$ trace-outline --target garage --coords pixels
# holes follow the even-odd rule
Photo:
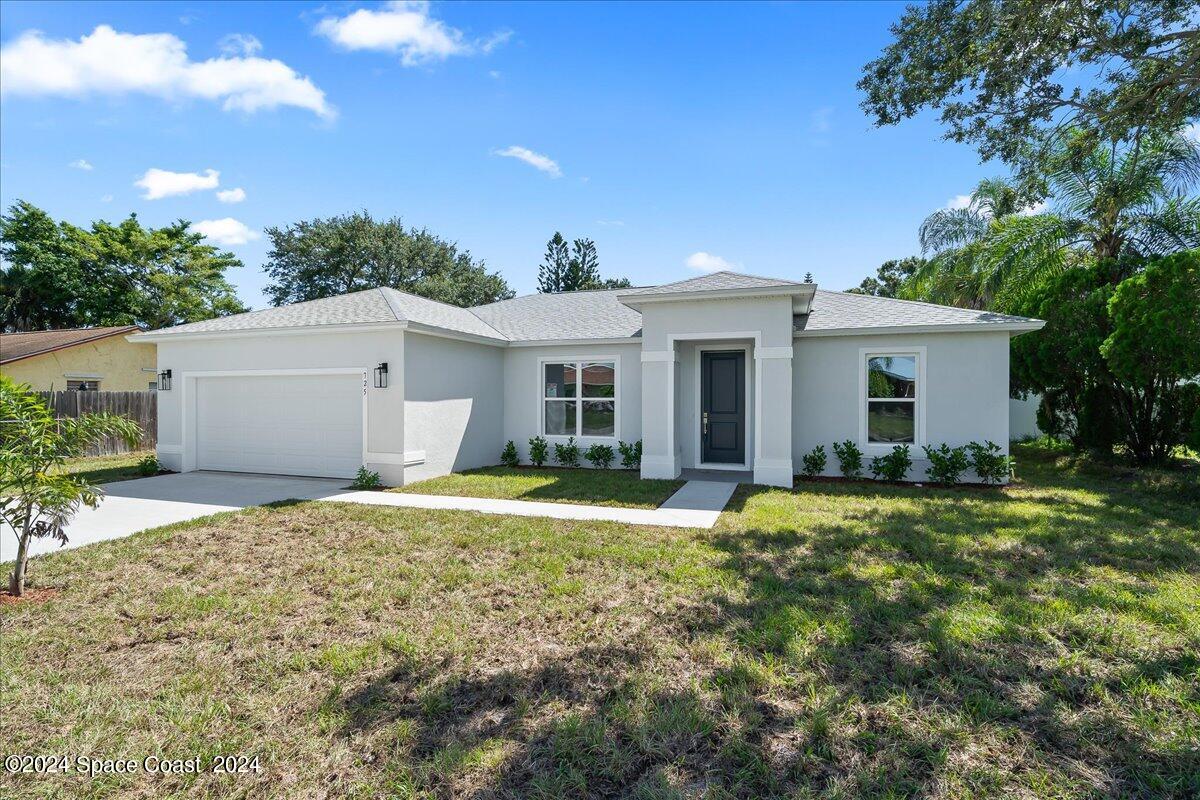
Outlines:
[[[327,477],[353,477],[363,462],[363,377],[361,373],[342,374],[228,376],[196,378],[195,387],[195,435],[196,469]]]

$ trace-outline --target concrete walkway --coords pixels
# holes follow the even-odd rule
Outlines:
[[[50,538],[35,538],[31,545],[31,556],[124,537],[142,530],[241,508],[290,499],[316,499],[345,491],[347,480],[196,471],[192,472],[137,479],[103,485],[104,496],[97,509],[83,508],[67,526],[68,544],[63,548]],[[0,562],[13,561],[16,553],[16,536],[5,526],[0,532]]]
[[[564,519],[612,521],[640,525],[709,528],[713,526],[736,488],[737,483],[693,480],[688,482],[657,509],[638,509],[562,503],[364,491],[347,492],[316,499],[329,501],[398,507],[468,511],[481,513]]]

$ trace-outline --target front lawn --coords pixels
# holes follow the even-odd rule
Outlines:
[[[686,482],[677,480],[641,480],[636,471],[520,467],[514,468],[498,466],[466,471],[418,482],[392,491],[409,493],[569,503],[651,509],[658,507]]]
[[[262,771],[235,776],[16,776],[0,773],[0,795],[28,797],[629,797],[633,798],[936,797],[1195,797],[1200,787],[1200,529],[1195,476],[1144,480],[1074,467],[1024,447],[1018,454],[1023,483],[1005,490],[952,490],[806,482],[793,491],[742,486],[714,530],[670,529],[313,502],[227,514],[36,560],[32,583],[61,590],[48,601],[4,607],[0,668],[7,752],[105,757],[258,755]]]
[[[95,484],[114,482],[143,477],[137,468],[138,463],[147,456],[154,455],[153,449],[112,455],[94,456],[87,456],[70,460],[60,472],[76,475]]]

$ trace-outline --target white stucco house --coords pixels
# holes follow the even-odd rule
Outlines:
[[[829,445],[854,439],[868,457],[888,451],[897,443],[912,444],[915,480],[925,476],[920,446],[991,440],[1006,448],[1009,440],[1009,338],[1042,327],[1041,320],[822,290],[813,284],[721,272],[661,286],[526,296],[464,310],[385,287],[138,334],[129,338],[157,344],[159,379],[158,459],[168,468],[350,477],[364,464],[393,486],[496,462],[506,441],[513,440],[526,459],[528,439],[540,434],[553,443],[573,436],[580,445],[643,441],[642,477],[674,477],[689,468],[744,470],[758,483],[790,487],[802,455],[821,443],[830,451],[829,475],[838,470]]]

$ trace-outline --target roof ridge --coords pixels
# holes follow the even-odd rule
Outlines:
[[[616,292],[657,287],[657,283],[637,286],[621,287],[602,287],[591,289],[583,289],[558,292],[532,292],[468,308],[467,310],[473,310],[529,298],[544,296],[556,296],[606,292]]]
[[[403,295],[432,303],[462,312],[468,313],[496,335],[495,337],[504,341],[509,341],[509,337],[506,336],[474,312],[473,308],[457,306],[449,303],[387,286],[380,286],[375,289],[379,291],[392,313],[396,316],[397,321],[412,321],[393,301],[391,293]]]
[[[817,288],[817,291],[832,294],[844,295],[856,298],[864,298],[877,301],[885,301],[911,305],[969,313],[982,314],[992,314],[1018,320],[1031,320],[1035,318],[1013,315],[987,309],[972,309],[956,306],[933,303],[926,301],[910,300],[901,298],[887,297],[857,293],[844,290],[825,290]]]

